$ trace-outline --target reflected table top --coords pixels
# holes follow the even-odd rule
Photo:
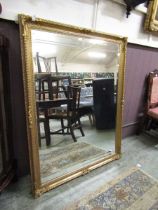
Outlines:
[[[36,102],[38,106],[39,107],[45,109],[47,109],[60,106],[63,104],[67,104],[69,102],[67,101],[72,101],[72,99],[62,98],[56,98],[58,99],[48,100],[36,100]]]

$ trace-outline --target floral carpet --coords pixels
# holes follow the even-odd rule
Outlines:
[[[81,199],[80,201],[73,204],[68,207],[65,208],[65,210],[158,210],[158,182],[148,175],[144,173],[144,172],[137,168],[134,168],[122,175],[120,177],[109,183],[105,183],[105,186],[93,193]]]

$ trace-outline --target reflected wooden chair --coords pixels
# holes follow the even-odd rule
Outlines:
[[[151,72],[150,71],[147,82],[148,81],[147,98],[147,103],[145,113],[145,130],[150,130],[152,128],[158,128],[158,70],[155,70]]]
[[[75,129],[79,129],[83,137],[84,135],[84,131],[83,133],[82,125],[80,120],[79,111],[80,93],[81,89],[80,87],[68,86],[67,95],[67,102],[58,110],[59,111],[54,113],[48,114],[47,118],[50,120],[55,120],[53,119],[60,120],[61,122],[61,128],[55,131],[50,131],[50,134],[60,134],[64,135],[68,134],[72,136],[72,137],[75,142],[77,141],[75,135],[74,131]],[[66,120],[66,124],[65,126],[65,122]],[[50,123],[49,124],[50,126]]]
[[[46,139],[46,145],[49,146],[51,141],[50,135],[49,122],[46,116],[47,116],[47,112],[46,110],[42,110],[39,106],[39,104],[40,103],[36,102],[37,112],[37,119],[38,133],[38,137],[39,147],[41,147],[41,139]],[[41,125],[42,123],[44,127],[43,131],[44,129],[44,136],[41,135]]]
[[[36,102],[37,116],[37,120],[39,141],[39,145],[41,148],[41,139],[46,139],[46,145],[48,146],[50,143],[49,125],[49,124],[45,116],[46,116],[46,110],[43,110],[39,107],[38,102],[39,101],[44,100],[48,100],[50,96],[49,86],[49,82],[51,78],[51,74],[49,73],[35,73],[35,88]],[[44,136],[41,135],[41,124],[43,124],[44,129]]]
[[[60,114],[61,107],[54,107],[50,108],[47,110],[42,110],[38,105],[38,101],[53,100],[55,100],[59,98],[67,98],[67,88],[71,83],[71,78],[68,76],[52,76],[51,74],[47,73],[36,73],[35,76],[36,87],[35,88],[37,104],[37,116],[38,124],[39,142],[39,146],[41,146],[41,140],[42,138],[46,139],[46,145],[49,146],[51,141],[50,135],[49,120],[47,116],[55,115],[55,113],[59,112]],[[41,124],[43,124],[44,128],[44,136],[41,135]],[[62,123],[63,123],[62,119],[61,122]]]
[[[39,100],[44,100],[49,99],[50,96],[48,95],[50,94],[49,91],[50,93],[49,88],[49,82],[51,78],[51,74],[49,73],[35,73],[35,89],[36,99]]]

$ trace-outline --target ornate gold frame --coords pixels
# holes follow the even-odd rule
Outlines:
[[[27,127],[28,142],[29,146],[30,165],[32,181],[32,189],[35,196],[36,197],[40,196],[43,193],[79,176],[83,175],[94,169],[106,164],[112,161],[120,158],[121,152],[122,121],[122,113],[124,101],[124,78],[125,66],[126,52],[127,38],[111,35],[94,31],[89,30],[82,28],[74,27],[38,18],[34,20],[29,16],[23,15],[19,15],[19,19],[21,39],[22,60],[23,64],[23,78],[24,84],[25,104]],[[115,153],[107,158],[103,158],[87,166],[51,181],[45,184],[41,184],[40,177],[40,170],[38,148],[38,139],[36,115],[35,99],[34,84],[33,71],[32,56],[31,33],[31,29],[45,30],[50,32],[52,31],[56,31],[68,34],[74,34],[83,35],[89,37],[101,37],[111,42],[119,43],[120,49],[120,59],[119,72],[118,87],[117,110],[116,131],[115,146]]]
[[[152,32],[157,32],[158,30],[158,18],[156,21],[156,15],[158,12],[158,0],[150,0],[150,2],[148,8],[147,14],[145,22],[145,30]]]

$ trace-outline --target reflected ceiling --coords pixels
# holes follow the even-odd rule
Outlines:
[[[67,63],[92,64],[97,64],[108,65],[118,58],[118,53],[119,49],[117,44],[104,41],[103,39],[97,39],[83,38],[76,36],[70,36],[62,34],[52,33],[34,30],[32,30],[33,56],[35,57],[36,53],[39,52],[39,55],[48,58],[52,57],[56,57],[59,62],[63,63]]]

